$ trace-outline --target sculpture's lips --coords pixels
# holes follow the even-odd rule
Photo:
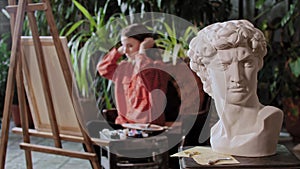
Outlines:
[[[243,87],[230,87],[229,90],[231,92],[246,92],[246,89]]]

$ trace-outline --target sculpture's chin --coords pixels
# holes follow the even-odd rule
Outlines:
[[[245,105],[246,101],[247,102],[249,98],[249,94],[247,93],[231,93],[227,94],[227,95],[226,99],[225,99],[228,104],[243,105]]]

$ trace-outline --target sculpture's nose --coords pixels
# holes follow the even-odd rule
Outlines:
[[[230,80],[231,82],[240,83],[242,80],[242,70],[239,65],[238,63],[232,63],[230,67],[231,67],[230,72],[229,72],[231,76],[230,75]]]

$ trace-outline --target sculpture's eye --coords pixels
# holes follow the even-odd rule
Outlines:
[[[214,61],[216,62],[211,62],[209,66],[211,66],[209,67],[215,70],[221,71],[225,71],[225,70],[229,69],[230,65],[231,65],[231,61]]]
[[[247,60],[246,60],[242,62],[243,66],[243,67],[247,68],[251,68],[255,65],[254,64],[253,60],[249,59]]]
[[[227,70],[230,64],[231,63],[221,63],[221,69],[223,70]]]

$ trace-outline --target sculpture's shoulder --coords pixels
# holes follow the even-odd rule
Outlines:
[[[276,107],[272,106],[264,106],[259,112],[259,116],[260,116],[265,119],[268,118],[274,119],[275,118],[279,120],[282,120],[283,116],[283,111],[280,109]]]

